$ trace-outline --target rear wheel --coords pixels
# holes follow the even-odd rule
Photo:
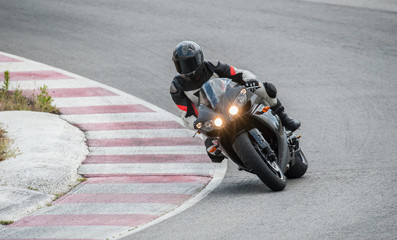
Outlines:
[[[277,164],[276,161],[270,161],[262,152],[254,141],[251,141],[247,132],[244,132],[235,138],[233,145],[233,148],[242,161],[247,165],[249,169],[252,169],[257,176],[261,179],[264,184],[274,191],[280,191],[284,189],[286,185],[286,178]]]
[[[290,168],[285,174],[286,177],[290,179],[299,178],[303,176],[306,172],[308,167],[308,163],[304,154],[301,149],[295,153],[295,164],[292,166]]]

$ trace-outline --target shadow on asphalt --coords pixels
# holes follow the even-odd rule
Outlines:
[[[217,188],[213,193],[219,196],[230,196],[231,193],[233,196],[244,195],[257,195],[269,194],[276,193],[271,190],[255,175],[246,173],[242,173],[243,176],[239,176],[237,175],[225,178],[222,185]],[[308,181],[310,181],[310,176],[305,176],[298,179],[288,179],[286,188],[282,192],[292,191],[296,191],[296,188],[304,188]],[[246,176],[243,175],[246,174]]]

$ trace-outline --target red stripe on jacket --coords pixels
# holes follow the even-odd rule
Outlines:
[[[192,105],[192,106],[196,115],[197,117],[198,115],[198,111],[195,105],[194,104],[193,102]]]
[[[187,106],[179,105],[177,105],[178,108],[183,111],[187,112]]]
[[[230,66],[230,72],[231,76],[234,76],[236,74],[235,70],[233,66]]]

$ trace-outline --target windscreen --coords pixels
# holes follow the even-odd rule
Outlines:
[[[215,78],[217,79],[212,79],[208,81],[201,87],[200,94],[200,104],[203,104],[214,109],[215,109],[217,104],[218,105],[221,101],[221,99],[225,92],[228,85],[229,85],[233,82],[229,79],[223,78]]]

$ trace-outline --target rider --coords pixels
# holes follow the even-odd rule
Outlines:
[[[219,61],[208,61],[204,60],[203,52],[198,44],[192,41],[183,41],[177,45],[173,53],[172,59],[175,65],[176,71],[180,74],[175,76],[171,84],[170,91],[173,100],[181,112],[181,116],[184,124],[187,128],[194,130],[193,124],[198,115],[197,107],[198,105],[198,94],[201,87],[205,82],[212,78],[229,78],[237,82],[242,83],[247,87],[257,87],[261,86],[258,81],[257,77],[249,71],[239,69]],[[300,127],[300,122],[289,117],[285,112],[280,100],[276,98],[277,92],[276,88],[272,83],[264,82],[263,85],[265,91],[256,91],[257,94],[269,104],[274,114],[277,114],[287,130],[294,131]],[[221,162],[224,157],[217,148],[219,144],[211,138],[207,138],[205,142],[207,149],[207,153],[213,162]]]

